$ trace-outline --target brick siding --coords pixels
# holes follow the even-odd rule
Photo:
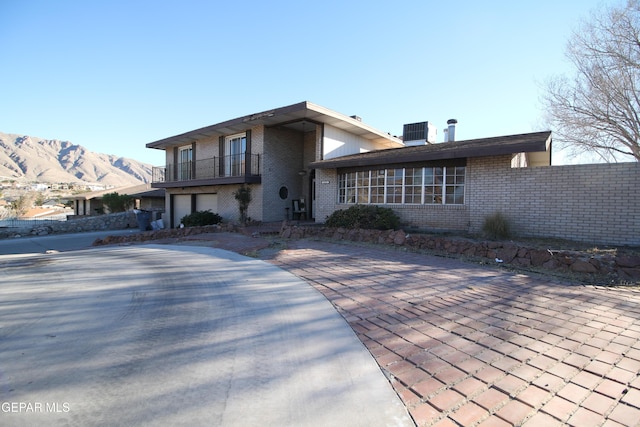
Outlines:
[[[552,237],[605,244],[630,245],[640,245],[640,198],[636,190],[640,187],[640,163],[572,165],[529,168],[510,168],[510,156],[469,159],[467,171],[467,203],[470,209],[470,232],[479,232],[485,217],[499,210],[510,219],[515,235],[536,236]]]
[[[455,230],[476,233],[481,232],[484,218],[499,211],[509,219],[514,235],[528,237],[550,237],[601,244],[640,246],[640,198],[636,190],[640,187],[640,163],[630,163],[577,165],[524,168],[511,168],[511,155],[475,158],[468,159],[466,172],[465,205],[383,205],[393,209],[400,217],[403,225],[428,230]],[[317,199],[321,202],[317,209],[316,222],[323,222],[335,210],[348,208],[353,205],[337,204],[337,174],[335,170],[318,170],[316,182]]]

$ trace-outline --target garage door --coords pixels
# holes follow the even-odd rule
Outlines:
[[[196,197],[196,211],[204,211],[209,210],[214,213],[217,213],[218,208],[217,203],[217,194],[198,194]]]
[[[173,212],[174,216],[173,221],[173,226],[175,227],[179,225],[183,217],[192,213],[191,210],[191,195],[173,195]]]

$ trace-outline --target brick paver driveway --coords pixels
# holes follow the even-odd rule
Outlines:
[[[311,240],[289,241],[289,247],[276,255],[269,261],[306,280],[327,297],[347,320],[388,376],[419,426],[503,426],[514,425],[537,426],[570,425],[581,426],[627,426],[640,425],[640,290],[572,285],[465,263],[450,259],[365,246],[345,245]]]

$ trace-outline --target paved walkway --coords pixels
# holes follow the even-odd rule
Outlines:
[[[557,283],[542,279],[464,263],[451,259],[377,248],[308,240],[287,241],[288,249],[266,254],[270,262],[306,280],[323,294],[346,319],[375,358],[408,408],[418,426],[552,426],[556,425],[589,426],[640,426],[640,289],[600,288]]]

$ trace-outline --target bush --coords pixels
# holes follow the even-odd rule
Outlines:
[[[181,219],[181,223],[186,227],[191,227],[211,225],[218,224],[222,222],[222,217],[216,213],[211,212],[209,209],[205,211],[197,211],[191,214],[185,216]]]
[[[121,195],[116,192],[108,193],[103,195],[102,199],[103,205],[107,207],[108,211],[111,213],[125,212],[133,206],[134,200],[131,196],[123,194]]]
[[[509,220],[500,212],[496,212],[493,214],[485,217],[482,229],[485,236],[491,239],[503,240],[511,237],[511,233]]]
[[[356,205],[344,210],[340,210],[336,211],[329,216],[325,224],[330,227],[339,227],[386,230],[399,228],[400,220],[396,213],[391,209],[373,205]]]

